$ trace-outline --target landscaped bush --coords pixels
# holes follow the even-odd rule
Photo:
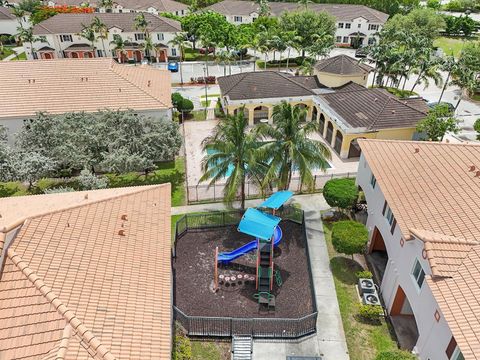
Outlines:
[[[217,100],[216,106],[214,111],[215,117],[220,118],[225,118],[225,113],[222,107],[221,100],[219,97]]]
[[[177,108],[181,103],[184,98],[183,97],[180,93],[176,92],[172,94],[171,97],[173,107]]]
[[[172,360],[191,360],[192,358],[192,350],[190,341],[188,337],[181,335],[176,335],[174,338],[173,351],[172,356]]]
[[[367,270],[364,270],[356,272],[356,275],[358,279],[371,279],[373,278],[373,274],[369,271]]]
[[[336,207],[340,209],[349,209],[357,202],[359,190],[355,184],[355,179],[351,178],[341,178],[339,179],[332,179],[328,181],[325,185],[323,189],[323,194],[326,201],[331,207]]]
[[[359,305],[358,310],[358,316],[364,321],[370,322],[374,322],[379,321],[380,316],[384,315],[383,314],[383,310],[381,306],[377,305]]]
[[[451,0],[449,3],[444,6],[444,10],[456,12],[465,12],[466,10],[470,10],[475,12],[480,10],[480,4],[477,3],[476,0]]]
[[[188,99],[183,98],[177,108],[178,110],[179,111],[184,114],[184,115],[189,113],[194,109],[194,105],[192,101]]]
[[[216,82],[216,77],[214,76],[208,76],[204,77],[191,77],[191,83],[196,84],[215,84]]]
[[[417,359],[417,357],[410,353],[406,351],[400,350],[394,350],[392,351],[383,351],[377,354],[377,355],[374,360],[413,360]]]
[[[360,253],[364,251],[368,238],[368,230],[363,224],[353,221],[348,220],[346,221],[340,221],[335,223],[332,228],[332,242],[333,246],[337,252],[353,256],[353,254]]]
[[[478,118],[475,122],[473,127],[476,132],[477,132],[477,140],[480,140],[480,118]]]

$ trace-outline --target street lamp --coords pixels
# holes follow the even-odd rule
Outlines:
[[[207,81],[206,77],[207,77],[206,73],[207,69],[205,65],[203,67],[204,78],[205,92],[205,120],[207,120],[207,114],[208,100],[207,85]]]

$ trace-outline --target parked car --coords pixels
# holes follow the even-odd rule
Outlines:
[[[168,70],[171,72],[178,72],[179,70],[179,66],[178,62],[174,61],[172,61],[168,63]]]
[[[430,109],[432,109],[439,105],[445,105],[447,106],[450,113],[453,114],[455,113],[455,109],[454,105],[448,102],[442,102],[434,101],[432,102],[428,102],[427,104]]]
[[[361,48],[356,49],[355,53],[355,57],[360,58],[366,58],[368,54],[367,51],[367,49],[363,47],[359,47]]]

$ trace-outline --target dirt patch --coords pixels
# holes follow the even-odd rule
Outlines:
[[[239,258],[227,265],[219,265],[219,274],[231,279],[222,281],[218,292],[213,292],[214,272],[214,259],[215,249],[218,245],[220,252],[233,250],[253,240],[250,236],[238,232],[235,226],[193,231],[189,231],[177,241],[176,253],[177,257],[174,261],[175,295],[175,305],[186,314],[192,316],[235,317],[241,318],[256,317],[297,318],[313,313],[313,307],[306,252],[306,246],[302,226],[289,221],[282,221],[280,225],[283,231],[283,237],[279,246],[275,249],[274,258],[275,269],[280,271],[283,283],[280,287],[274,282],[272,293],[276,296],[276,306],[274,310],[267,310],[259,305],[253,296],[256,292],[255,285],[256,253],[252,252]],[[235,276],[235,281],[230,280]]]

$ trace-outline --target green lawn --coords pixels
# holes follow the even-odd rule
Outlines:
[[[23,53],[18,54],[18,56],[12,59],[12,61],[25,60],[26,60],[26,54],[25,52],[21,52]]]
[[[189,48],[185,49],[185,56],[184,60],[187,61],[204,61],[208,60],[209,61],[213,61],[214,59],[213,54],[206,55],[202,54],[200,54],[198,49],[194,49],[196,50]]]
[[[331,225],[324,223],[324,228],[333,276],[344,329],[351,360],[373,360],[377,353],[380,351],[397,349],[396,343],[391,336],[387,325],[384,320],[379,325],[368,324],[357,320],[355,316],[359,302],[355,285],[357,281],[356,272],[363,269],[358,263],[335,252],[331,242]]]
[[[109,180],[109,188],[157,184],[166,183],[170,182],[172,186],[172,206],[179,206],[184,205],[186,201],[185,178],[185,162],[184,158],[180,157],[173,161],[162,163],[158,165],[158,169],[147,175],[136,173],[130,173],[118,175],[112,174],[106,174]],[[75,181],[61,181],[57,179],[40,179],[32,189],[28,190],[27,187],[19,182],[14,182],[0,183],[0,197],[18,196],[43,193],[45,189],[62,186],[63,187],[71,187],[75,188]]]
[[[382,87],[390,93],[398,97],[399,98],[407,98],[411,96],[418,96],[418,93],[407,90],[398,89],[393,87]],[[378,86],[370,86],[370,88],[378,88]]]
[[[8,46],[4,46],[3,53],[1,50],[0,53],[0,60],[2,60],[12,54],[14,54],[12,47]]]
[[[216,99],[216,98],[220,97],[220,94],[207,94],[209,99],[213,99],[212,98]],[[205,99],[206,97],[207,96],[203,95],[202,94],[201,99]]]
[[[185,120],[194,121],[202,121],[206,120],[206,115],[204,110],[195,110],[190,113]]]
[[[207,101],[202,100],[201,103],[202,106],[205,107],[209,107],[211,103],[211,100],[207,100]]]
[[[463,38],[441,37],[440,37],[434,40],[434,46],[436,46],[442,49],[446,55],[450,55],[453,53],[454,57],[458,57],[464,45],[471,40],[461,39]]]
[[[224,342],[202,341],[191,341],[192,351],[192,360],[225,360],[230,359],[230,343]]]

